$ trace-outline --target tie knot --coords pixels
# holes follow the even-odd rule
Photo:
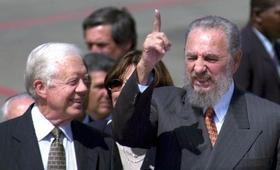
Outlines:
[[[212,107],[208,107],[205,113],[205,117],[213,118],[215,114],[214,109]]]
[[[56,138],[54,139],[59,139],[62,133],[62,131],[57,127],[55,127],[51,132],[51,134]]]

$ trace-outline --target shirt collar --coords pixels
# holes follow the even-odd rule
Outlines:
[[[258,38],[259,38],[266,50],[269,54],[269,55],[273,57],[275,55],[274,52],[273,45],[271,41],[268,40],[270,39],[268,39],[260,32],[254,27],[253,26],[253,30]]]
[[[83,120],[83,123],[86,124],[90,123],[91,121],[91,119],[89,115],[87,114],[86,114]]]
[[[234,88],[234,83],[232,82],[228,90],[227,91],[221,98],[213,108],[215,112],[216,117],[218,122],[223,122],[223,121],[228,110],[231,99],[233,94]],[[204,111],[205,112],[207,108],[205,108]]]
[[[48,120],[47,120],[36,105],[35,104],[31,111],[31,113],[33,124],[35,129],[35,133],[38,141],[44,140],[48,138],[46,138],[48,136],[55,126]],[[71,129],[71,122],[60,125],[58,126],[69,141],[73,141],[73,137]],[[50,138],[47,139],[51,140],[50,139]]]
[[[89,114],[87,113],[84,118],[82,122],[85,124],[87,124],[91,122],[92,121],[96,121],[92,118],[91,118]],[[104,120],[109,121],[113,118],[112,117],[110,113],[108,116],[104,118]]]

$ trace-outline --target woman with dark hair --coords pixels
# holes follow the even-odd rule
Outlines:
[[[109,95],[112,100],[114,107],[123,87],[126,82],[134,71],[140,59],[142,51],[135,50],[137,51],[132,51],[128,53],[118,61],[108,73],[105,79],[105,85]],[[118,143],[117,144],[122,163],[123,169],[126,170],[144,170],[153,169],[154,165],[155,155],[156,151],[155,148],[148,149],[138,148],[132,148],[127,146],[123,146]],[[155,87],[168,86],[174,86],[173,81],[166,67],[161,60],[155,67],[154,72],[155,76]],[[110,125],[107,127],[111,127]]]
[[[140,57],[142,53],[142,51],[136,50],[134,51],[129,52],[117,62],[109,72],[106,77],[105,80],[105,85],[108,91],[109,96],[112,98],[113,104],[114,106],[115,104],[123,86],[135,69],[140,59]],[[155,75],[155,87],[168,86],[173,86],[174,84],[171,75],[162,61],[160,61],[155,67],[154,73]]]

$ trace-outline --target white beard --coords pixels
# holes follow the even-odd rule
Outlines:
[[[228,71],[224,74],[222,74],[215,79],[214,80],[213,76],[208,73],[207,72],[200,76],[204,77],[208,77],[209,75],[209,81],[213,81],[214,83],[214,88],[209,90],[210,91],[204,91],[199,89],[195,89],[192,85],[192,77],[198,75],[194,73],[193,74],[186,72],[185,77],[185,83],[184,88],[186,89],[187,93],[187,98],[190,103],[191,104],[197,107],[206,108],[210,106],[214,106],[221,98],[227,91],[229,87],[233,81],[232,65],[233,64],[229,63],[226,69]]]

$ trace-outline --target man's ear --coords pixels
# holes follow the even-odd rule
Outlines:
[[[233,59],[234,62],[233,73],[235,73],[239,67],[242,57],[242,51],[240,48],[235,54],[233,57],[234,61]]]
[[[33,82],[33,86],[36,94],[42,98],[46,98],[47,86],[42,80],[36,80]]]

